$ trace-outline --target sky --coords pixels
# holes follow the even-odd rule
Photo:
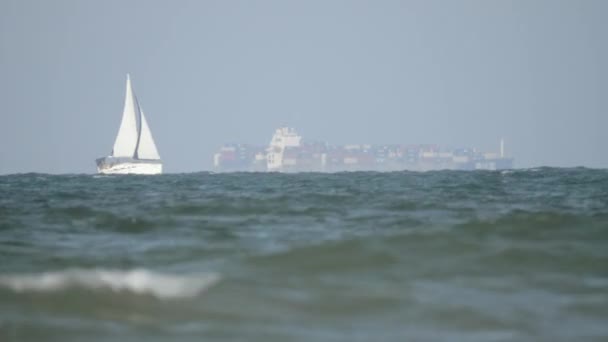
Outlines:
[[[95,159],[110,154],[122,115],[126,76],[130,72],[134,89],[145,112],[167,173],[211,170],[213,153],[224,143],[268,144],[276,127],[293,126],[306,140],[332,143],[408,144],[429,143],[455,147],[473,147],[486,151],[498,151],[500,137],[505,139],[506,154],[515,158],[515,167],[560,166],[608,167],[608,1],[576,0],[467,0],[455,1],[259,0],[177,1],[0,0],[0,174],[31,172],[56,173],[95,173]]]

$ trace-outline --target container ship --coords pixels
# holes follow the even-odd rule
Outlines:
[[[240,171],[261,172],[331,172],[354,171],[400,171],[404,170],[417,171],[448,170],[501,170],[513,168],[513,158],[505,157],[504,140],[500,140],[500,151],[483,153],[473,148],[461,148],[451,149],[432,144],[408,145],[393,144],[381,145],[360,144],[344,145],[333,145],[321,142],[306,142],[293,128],[283,127],[276,130],[267,146],[244,144],[225,144],[213,156],[214,170],[218,172],[236,172]]]

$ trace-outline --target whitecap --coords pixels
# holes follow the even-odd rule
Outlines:
[[[66,269],[68,270],[27,274],[0,275],[0,287],[8,288],[16,292],[48,292],[59,291],[71,288],[79,288],[97,290],[109,290],[117,292],[127,291],[137,294],[145,294],[154,296],[161,299],[173,299],[194,297],[200,294],[218,282],[220,278],[218,274],[180,275],[154,272],[144,269],[122,270],[94,269]]]

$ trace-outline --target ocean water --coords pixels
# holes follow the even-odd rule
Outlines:
[[[53,175],[33,174],[0,176],[0,341],[608,341],[608,170],[541,168],[515,171],[355,173],[320,174],[206,173],[141,176]]]

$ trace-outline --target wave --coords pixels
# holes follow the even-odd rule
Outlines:
[[[116,292],[121,292],[125,291],[143,295],[151,295],[160,299],[174,299],[194,297],[200,294],[219,281],[221,277],[214,273],[195,275],[179,275],[158,273],[144,269],[122,270],[94,269],[90,270],[84,269],[69,269],[61,271],[46,272],[31,274],[0,275],[0,288],[4,287],[17,292],[53,292],[76,288],[91,290],[108,290]]]

